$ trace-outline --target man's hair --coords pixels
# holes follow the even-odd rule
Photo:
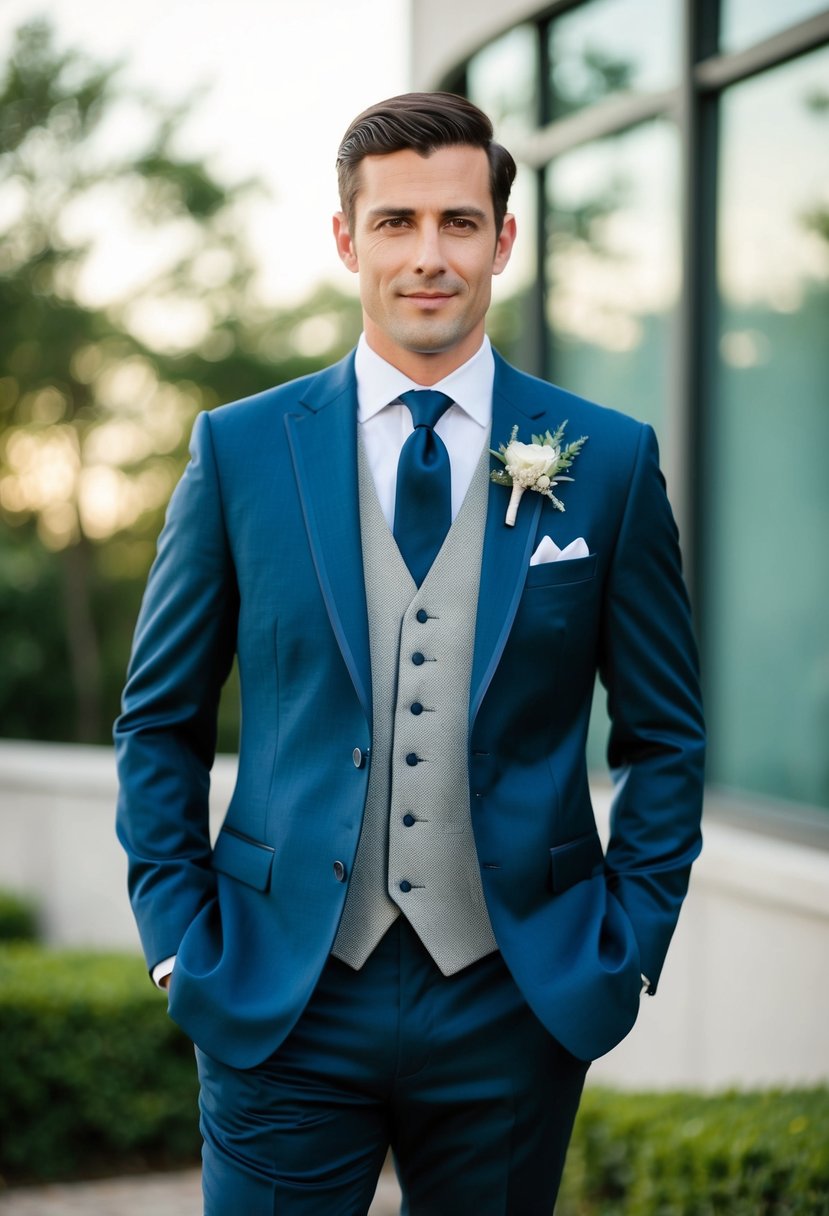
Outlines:
[[[400,94],[369,107],[352,121],[341,142],[337,157],[337,171],[341,206],[353,235],[356,197],[359,189],[360,163],[365,156],[385,155],[410,148],[425,158],[439,148],[456,145],[479,147],[485,151],[489,162],[491,193],[495,218],[496,234],[500,234],[516,169],[515,163],[509,152],[494,140],[492,123],[485,113],[464,97],[444,92]]]

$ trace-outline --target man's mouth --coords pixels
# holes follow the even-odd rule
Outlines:
[[[405,298],[427,307],[437,307],[442,303],[454,298],[454,293],[444,292],[414,292],[412,293],[403,293]]]

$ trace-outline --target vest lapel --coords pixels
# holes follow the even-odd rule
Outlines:
[[[542,503],[542,495],[528,491],[521,500],[515,525],[509,528],[505,522],[510,490],[490,482],[484,541],[470,697],[470,722],[471,726],[496,669],[511,629],[521,595],[537,529]],[[518,373],[496,354],[496,364],[493,397],[491,447],[497,449],[501,443],[508,442],[513,426],[519,425],[519,440],[529,442],[534,429],[533,422],[545,414],[543,404],[531,392],[537,382]]]
[[[285,422],[305,524],[319,583],[334,634],[369,723],[372,719],[370,664],[366,605],[362,561],[357,480],[357,403],[352,354],[310,381],[302,397],[305,413],[286,416]]]

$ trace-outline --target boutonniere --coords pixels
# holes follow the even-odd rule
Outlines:
[[[498,485],[510,487],[512,491],[505,521],[508,526],[514,526],[519,503],[524,491],[528,489],[541,493],[551,501],[556,509],[564,511],[564,504],[553,494],[553,487],[563,481],[573,481],[571,477],[562,475],[572,464],[588,437],[584,436],[562,448],[561,443],[566,425],[565,420],[552,435],[548,430],[544,435],[533,435],[529,444],[517,441],[518,425],[513,427],[508,445],[501,444],[498,451],[490,449],[491,453],[505,466],[504,470],[492,470],[490,479]]]

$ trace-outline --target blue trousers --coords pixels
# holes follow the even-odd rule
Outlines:
[[[392,1150],[404,1197],[403,1216],[551,1216],[568,1143],[587,1068],[549,1035],[526,1005],[499,954],[492,954],[452,977],[443,977],[407,923],[400,917],[359,972],[331,957],[298,1024],[272,1057],[251,1070],[236,1070],[198,1051],[205,1216],[366,1216],[388,1147]]]

